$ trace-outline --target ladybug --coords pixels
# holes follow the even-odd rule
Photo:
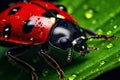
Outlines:
[[[26,62],[17,57],[16,55],[22,53],[28,49],[32,45],[41,45],[41,47],[39,51],[39,54],[42,55],[50,65],[52,67],[58,72],[60,79],[60,80],[64,80],[64,73],[57,62],[51,57],[46,53],[49,46],[51,46],[55,48],[64,50],[69,49],[68,57],[67,58],[68,62],[70,62],[72,58],[72,51],[80,52],[83,56],[84,55],[88,53],[90,48],[87,45],[87,41],[91,38],[97,38],[97,39],[101,38],[106,40],[110,40],[114,38],[114,36],[99,35],[96,33],[90,30],[80,27],[77,22],[72,16],[67,13],[67,9],[64,6],[60,5],[56,5],[50,2],[44,1],[39,1],[37,0],[35,1],[32,0],[30,1],[19,2],[12,5],[8,8],[2,12],[1,11],[0,18],[0,41],[2,42],[11,43],[19,45],[23,45],[22,46],[9,50],[6,52],[6,56],[15,62],[22,65],[27,68],[28,68],[32,76],[32,80],[38,80],[38,77],[35,68]],[[88,33],[91,36],[87,36]]]

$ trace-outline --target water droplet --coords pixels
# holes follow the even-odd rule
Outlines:
[[[101,69],[97,68],[93,70],[89,73],[94,73],[99,71]]]
[[[96,24],[96,22],[98,21],[94,20],[93,19],[92,24]]]
[[[103,30],[102,29],[98,29],[97,32],[99,34],[103,34]]]
[[[94,13],[95,12],[91,9],[89,9],[89,10],[85,12],[85,18],[90,19],[93,17]]]
[[[113,27],[114,29],[118,29],[116,28],[119,26],[115,25]]]
[[[49,72],[49,69],[45,68],[47,69],[43,69],[42,74],[45,78],[48,74]]]
[[[96,71],[97,72],[101,69],[97,68]]]
[[[120,54],[117,54],[116,57],[119,62],[120,62]]]
[[[95,39],[92,38],[90,39],[89,40],[89,41],[93,41]]]
[[[101,49],[99,48],[96,49],[97,51]]]
[[[83,7],[84,10],[88,9],[88,5],[86,4],[84,4]]]
[[[110,17],[114,17],[114,13],[110,13],[109,15]]]
[[[102,66],[105,64],[105,61],[101,61],[99,66],[101,67]]]
[[[118,58],[119,63],[120,62],[120,58]]]
[[[1,20],[5,22],[7,20],[5,19]]]
[[[70,80],[74,80],[77,76],[78,75],[74,73],[67,79]]]
[[[73,13],[73,9],[70,5],[68,8],[68,13],[71,13],[69,14]]]
[[[107,32],[107,35],[111,35],[112,33],[111,29],[110,31]]]
[[[114,44],[110,43],[106,46],[108,49],[113,47],[113,45]]]

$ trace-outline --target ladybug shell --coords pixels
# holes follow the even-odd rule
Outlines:
[[[64,19],[70,20],[74,22],[76,21],[69,15],[64,11],[61,10],[53,4],[49,2],[45,2],[39,1],[40,2],[34,1],[34,3],[32,2],[20,2],[15,4],[11,6],[7,9],[3,11],[0,15],[0,41],[5,41],[13,43],[22,44],[35,44],[33,45],[41,44],[46,42],[49,36],[51,30],[55,23],[56,22],[52,21],[52,18],[54,18],[54,16],[49,18],[42,15],[44,14],[51,10],[59,11],[57,12],[64,17]],[[29,25],[31,26],[28,26]]]

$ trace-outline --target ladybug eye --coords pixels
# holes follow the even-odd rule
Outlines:
[[[12,15],[19,11],[21,7],[20,6],[15,8],[14,8],[10,10],[9,15]]]
[[[65,6],[61,5],[56,5],[58,8],[62,10],[67,12],[67,8]]]
[[[4,28],[2,33],[4,38],[8,38],[8,37],[10,34],[11,29],[11,25],[9,24],[7,24]]]
[[[23,27],[23,33],[26,33],[24,34],[31,32],[34,26],[34,22],[30,20],[26,21]]]

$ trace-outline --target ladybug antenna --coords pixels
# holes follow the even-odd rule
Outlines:
[[[116,38],[115,36],[111,36],[101,35],[93,35],[95,36],[91,36],[86,39],[92,39],[90,38],[97,39],[101,39],[108,40],[108,41],[112,40]]]
[[[80,51],[80,53],[83,57],[84,56],[88,53],[89,53],[90,50],[97,50],[99,48],[93,47],[87,47],[87,49],[83,51]]]

